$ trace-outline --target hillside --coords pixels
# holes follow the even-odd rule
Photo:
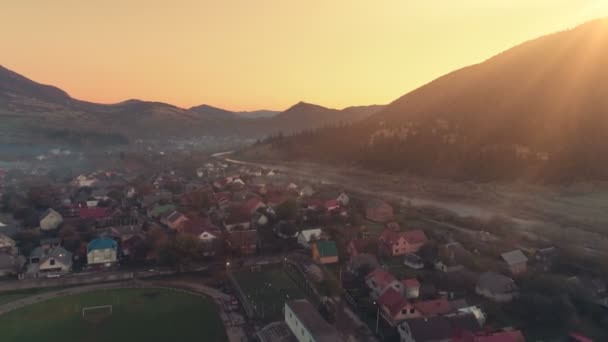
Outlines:
[[[321,130],[314,135],[306,134],[273,145],[293,158],[353,162],[366,167],[388,170],[403,170],[423,175],[462,179],[489,180],[521,178],[555,181],[578,179],[608,179],[608,151],[605,143],[608,132],[608,63],[608,18],[587,23],[574,29],[557,33],[524,43],[481,63],[452,72],[399,98],[377,114],[348,127]]]
[[[256,138],[280,132],[293,132],[341,122],[357,120],[372,114],[373,110],[349,109],[341,111],[329,109],[313,105],[297,105],[282,113],[264,110],[248,112],[234,112],[206,105],[201,105],[186,109],[164,103],[138,100],[130,100],[114,104],[101,104],[83,101],[73,98],[63,90],[53,86],[40,84],[10,70],[0,66],[0,130],[1,142],[27,141],[35,143],[64,136],[77,137],[77,141],[87,140],[87,137],[96,137],[90,142],[107,141],[118,141],[122,142],[139,138],[150,138],[159,139],[176,136],[183,138],[205,135],[210,136],[237,136],[241,138]]]

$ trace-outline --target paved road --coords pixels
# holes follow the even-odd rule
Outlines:
[[[107,289],[132,288],[162,288],[189,293],[195,295],[203,295],[212,298],[216,304],[230,342],[243,342],[248,340],[244,327],[245,321],[241,314],[231,310],[228,304],[231,299],[230,296],[216,289],[211,288],[202,284],[188,281],[148,281],[132,280],[124,282],[98,284],[82,286],[41,293],[13,301],[0,306],[0,315],[5,314],[11,311],[47,300],[64,296],[72,295]]]

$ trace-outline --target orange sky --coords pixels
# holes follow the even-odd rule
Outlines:
[[[3,2],[0,12],[0,64],[37,81],[58,86],[77,98],[108,103],[134,98],[166,102],[185,107],[204,103],[233,110],[273,109],[282,110],[301,100],[337,108],[353,105],[388,103],[409,91],[449,71],[478,62],[528,39],[574,26],[590,19],[608,15],[608,0],[279,0],[24,0]]]

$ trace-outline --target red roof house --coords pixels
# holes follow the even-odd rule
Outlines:
[[[378,248],[380,253],[384,255],[395,256],[399,256],[417,252],[427,241],[426,236],[422,230],[415,230],[402,232],[398,232],[388,228],[386,228],[379,237],[378,242]]]

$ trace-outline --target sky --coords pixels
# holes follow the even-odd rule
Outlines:
[[[22,0],[16,1],[4,0],[0,12],[0,64],[38,82],[56,85],[76,98],[103,103],[114,103],[133,98],[170,103],[182,107],[207,104],[232,110],[285,109],[299,101],[309,102],[340,109],[352,105],[385,104],[450,71],[479,62],[529,39],[573,27],[591,19],[608,16],[608,0],[212,0]]]

